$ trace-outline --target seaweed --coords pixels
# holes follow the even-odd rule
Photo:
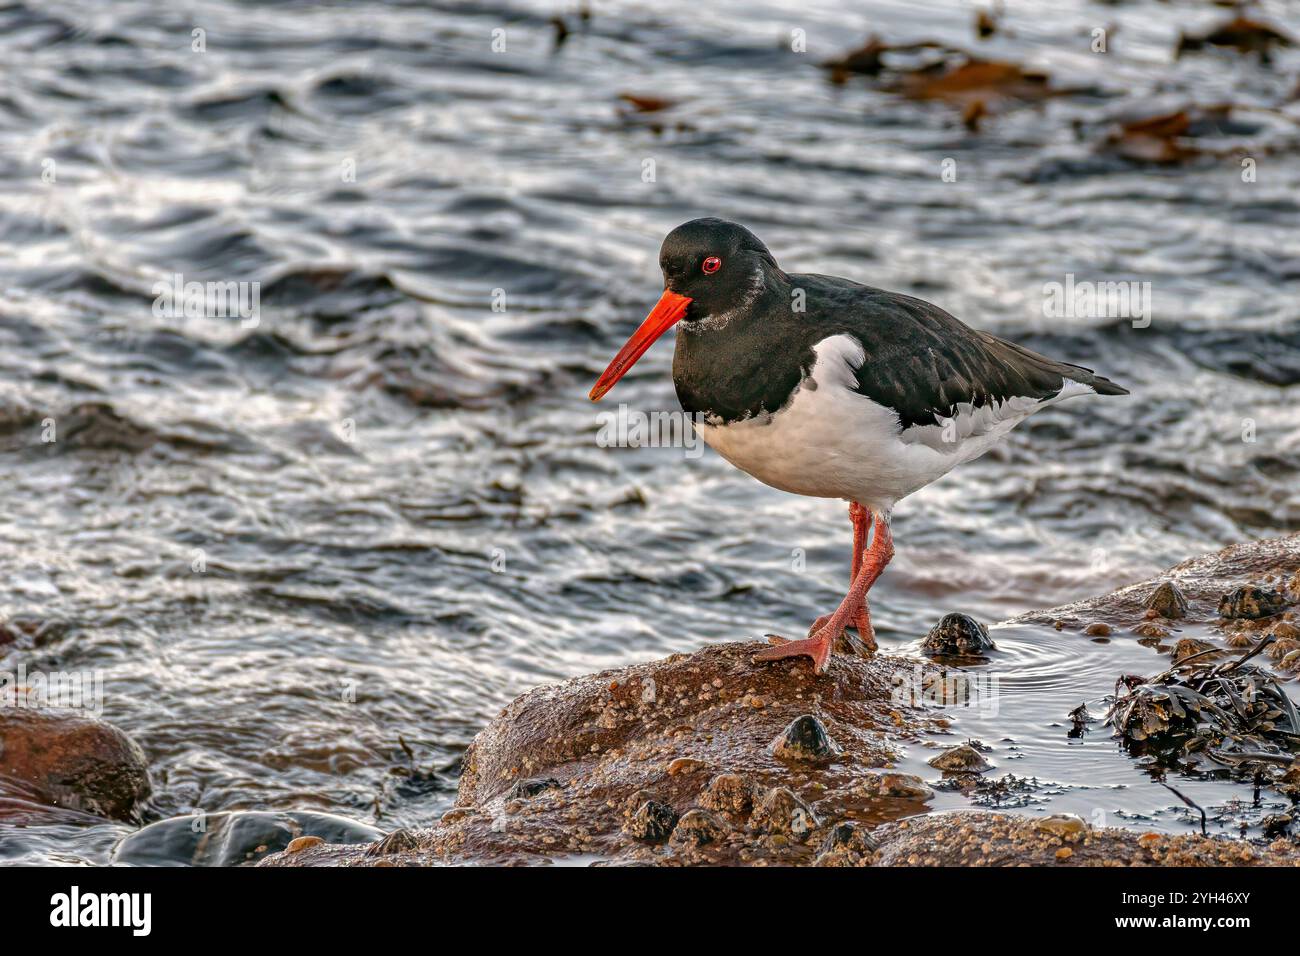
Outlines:
[[[1300,745],[1300,714],[1274,675],[1248,662],[1275,640],[1271,636],[1234,659],[1215,663],[1203,659],[1219,652],[1218,648],[1187,656],[1166,671],[1150,677],[1121,676],[1105,719],[1131,753],[1154,756],[1161,764],[1195,770],[1224,770],[1257,773],[1296,766]]]

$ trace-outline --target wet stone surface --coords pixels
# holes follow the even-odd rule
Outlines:
[[[1253,585],[1247,585],[1235,589],[1224,595],[1219,604],[1218,610],[1221,617],[1232,619],[1258,619],[1283,613],[1287,607],[1287,602],[1277,591]]]
[[[773,747],[774,756],[785,760],[809,762],[818,762],[829,761],[840,753],[840,748],[828,734],[824,725],[818,718],[812,715],[802,715],[791,722],[774,742]]]
[[[947,773],[983,773],[993,767],[976,748],[969,744],[963,744],[945,751],[928,761],[929,765]]]
[[[930,656],[965,657],[978,656],[997,649],[989,636],[988,628],[965,613],[949,613],[940,619],[931,629],[923,640],[921,647],[923,653]]]
[[[1165,619],[1174,620],[1186,617],[1188,609],[1188,603],[1186,598],[1178,587],[1171,582],[1165,581],[1158,585],[1144,603],[1146,607]]]

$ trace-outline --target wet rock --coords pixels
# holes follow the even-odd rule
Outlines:
[[[719,774],[713,778],[698,798],[700,805],[708,809],[735,814],[748,814],[752,808],[754,797],[754,789],[751,783],[738,774]]]
[[[147,761],[142,749],[126,734],[104,721],[75,711],[11,706],[0,708],[0,791],[13,790],[23,801],[128,822],[140,822],[142,806],[151,792]]]
[[[863,866],[869,865],[877,845],[864,826],[850,822],[844,822],[831,827],[822,844],[815,862],[816,866],[832,867]]]
[[[945,751],[929,760],[927,764],[946,773],[983,773],[993,767],[976,748],[968,744],[964,744]]]
[[[1033,821],[1036,828],[1071,842],[1081,838],[1087,831],[1087,825],[1078,815],[1062,813]]]
[[[305,836],[292,839],[283,851],[287,854],[292,854],[300,852],[315,846],[321,845],[325,842],[321,837],[315,836]]]
[[[316,837],[323,844],[370,844],[384,835],[378,829],[340,816],[312,811],[272,812],[235,811],[174,817],[154,823],[127,836],[113,851],[111,863],[147,866],[231,866],[257,860],[271,853],[287,849],[292,843],[305,837]],[[308,856],[322,849],[318,843],[308,847],[299,842],[295,856]]]
[[[1288,834],[1294,819],[1290,813],[1281,813],[1265,816],[1261,821],[1261,825],[1264,835],[1270,838],[1274,838]]]
[[[877,781],[875,768],[898,760],[902,744],[940,726],[943,716],[894,701],[895,676],[913,663],[880,655],[870,659],[836,656],[819,676],[802,660],[761,668],[751,662],[757,643],[721,645],[538,688],[514,701],[478,735],[464,757],[456,807],[431,828],[414,831],[416,847],[374,859],[363,848],[326,846],[289,857],[278,855],[261,865],[294,866],[328,861],[350,865],[428,865],[432,863],[535,863],[571,855],[618,864],[678,865],[695,861],[696,847],[665,853],[661,841],[669,837],[678,818],[641,809],[650,801],[681,813],[698,806],[727,827],[726,838],[709,843],[701,861],[730,865],[811,865],[817,846],[792,833],[810,825],[813,805],[831,815],[860,804],[863,780]],[[812,713],[833,733],[841,755],[833,761],[794,761],[775,756],[773,742],[800,718]],[[770,805],[751,829],[754,806],[778,782],[804,810],[802,827],[792,806]],[[917,812],[917,798],[882,796],[872,806],[876,819]],[[518,797],[517,783],[551,778],[564,782],[562,801],[547,790],[530,799]]]
[[[976,656],[996,648],[990,638],[986,627],[968,615],[960,613],[948,613],[938,621],[922,641],[921,652],[930,656]]]
[[[1099,637],[1111,636],[1112,630],[1110,626],[1104,622],[1093,622],[1086,627],[1084,632],[1086,636]]]
[[[394,855],[417,850],[419,846],[417,836],[412,830],[405,828],[399,828],[389,833],[383,838],[366,849],[365,856],[371,858],[389,855]]]
[[[1279,661],[1283,659],[1289,654],[1300,649],[1300,640],[1281,639],[1275,641],[1266,649],[1265,653],[1274,660]]]
[[[786,835],[800,840],[816,829],[819,823],[811,808],[797,797],[792,791],[784,787],[774,787],[767,792],[752,814],[750,824],[758,833]]]
[[[648,800],[637,808],[623,828],[625,833],[634,839],[652,843],[661,842],[668,839],[678,821],[678,816],[671,806],[654,800]]]
[[[1300,570],[1300,533],[1282,537],[1248,541],[1183,562],[1153,578],[1102,595],[1059,607],[1026,613],[1003,623],[1007,625],[1033,624],[1081,630],[1093,621],[1102,620],[1116,627],[1129,627],[1147,614],[1146,601],[1161,584],[1170,583],[1178,588],[1188,603],[1187,617],[1192,620],[1210,620],[1217,617],[1217,606],[1224,593],[1266,576],[1291,580]],[[1294,579],[1289,590],[1298,593]]]
[[[509,799],[529,799],[547,790],[563,788],[560,781],[552,777],[524,780],[516,783],[509,792]]]
[[[726,832],[726,828],[718,818],[704,809],[694,808],[683,814],[672,832],[670,840],[674,845],[700,846],[712,843],[722,838]]]
[[[1276,639],[1276,643],[1293,642],[1300,643],[1300,627],[1288,620],[1280,620],[1269,629],[1268,634]]]
[[[794,719],[773,742],[773,754],[779,758],[792,761],[821,762],[827,761],[839,755],[841,749],[830,736],[822,722],[814,715],[806,714]]]
[[[1188,610],[1188,603],[1186,597],[1176,585],[1168,581],[1164,581],[1157,586],[1143,603],[1146,608],[1154,611],[1163,618],[1173,620],[1186,618]]]
[[[1170,636],[1171,633],[1169,629],[1153,622],[1148,621],[1137,624],[1132,628],[1132,632],[1140,637],[1150,641],[1159,641]]]
[[[1175,663],[1179,663],[1197,654],[1221,650],[1214,644],[1207,641],[1190,638],[1182,638],[1175,644],[1172,655]]]
[[[1218,604],[1219,616],[1230,619],[1258,619],[1283,613],[1286,609],[1286,602],[1278,592],[1253,585],[1245,585],[1225,594]]]
[[[669,775],[686,774],[694,773],[707,767],[707,762],[693,758],[685,757],[673,759],[668,765],[666,770]]]
[[[1263,63],[1269,63],[1274,47],[1287,47],[1295,45],[1293,39],[1271,24],[1253,20],[1239,14],[1201,35],[1182,34],[1175,50],[1175,58],[1187,52],[1203,50],[1207,45],[1234,49],[1243,54],[1258,53]]]
[[[1084,824],[1081,833],[1074,833],[1074,824],[1067,825],[1068,840],[1051,829],[1043,830],[1033,818],[985,811],[957,811],[914,817],[877,828],[872,835],[879,845],[875,866],[1047,866],[1066,858],[1072,866],[1217,866],[1300,865],[1300,846],[1279,841],[1265,848],[1254,847],[1229,837],[1206,837],[1196,834],[1165,836],[1115,828],[1099,828]],[[1071,849],[1068,857],[1057,856],[1061,849]]]
[[[923,801],[931,799],[934,795],[933,791],[920,777],[910,774],[893,771],[874,770],[865,775],[859,787],[860,794],[872,798],[889,798],[913,801]]]

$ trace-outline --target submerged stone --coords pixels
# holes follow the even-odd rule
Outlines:
[[[873,770],[865,775],[858,789],[865,796],[877,798],[895,798],[928,801],[934,794],[933,790],[918,776],[895,771]]]
[[[306,837],[317,837],[329,844],[370,844],[384,836],[378,829],[340,816],[313,811],[264,812],[258,811],[232,811],[182,816],[159,821],[128,835],[113,852],[110,863],[146,866],[171,865],[204,866],[232,866],[252,861],[286,848],[294,841]]]
[[[948,773],[982,773],[993,767],[972,745],[964,744],[945,751],[929,760],[929,765]]]

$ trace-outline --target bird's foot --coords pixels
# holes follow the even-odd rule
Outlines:
[[[874,630],[870,620],[868,609],[865,606],[853,615],[849,625],[857,630],[862,646],[869,654],[873,654],[879,649],[874,636]],[[825,614],[816,619],[808,630],[808,637],[811,637],[817,632],[827,625],[831,620],[834,614]]]
[[[763,649],[754,655],[753,661],[769,661],[801,656],[807,656],[812,659],[815,673],[822,673],[828,664],[836,638],[843,632],[824,626],[812,636],[802,640],[791,640],[772,634],[766,636],[773,646]]]

